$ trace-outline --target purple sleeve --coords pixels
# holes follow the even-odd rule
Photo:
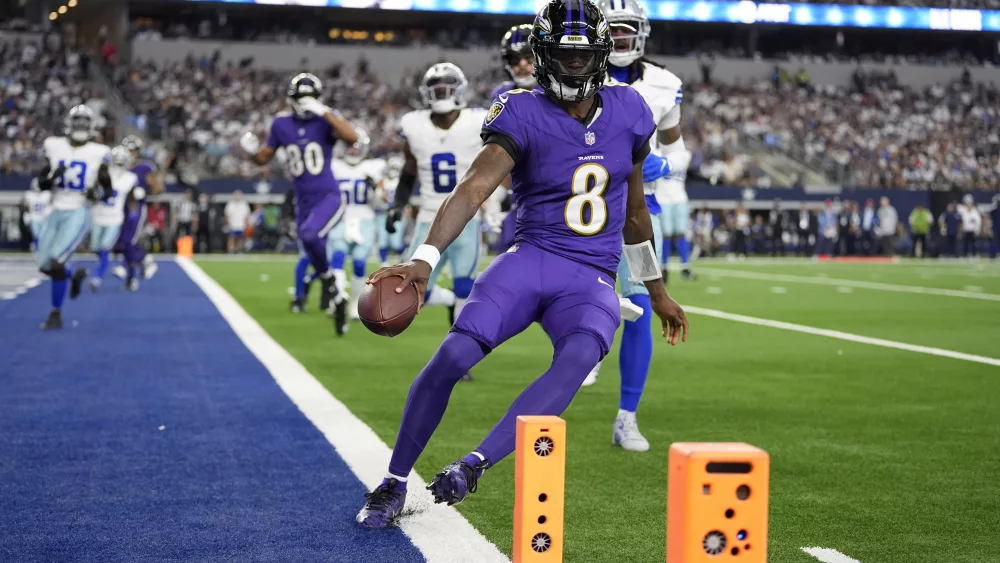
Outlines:
[[[266,146],[270,147],[270,148],[275,150],[281,146],[280,140],[278,138],[276,131],[277,120],[273,120],[271,124],[267,138],[265,142]]]
[[[522,154],[528,150],[530,138],[523,114],[527,107],[519,107],[518,101],[527,102],[531,99],[529,94],[515,94],[514,96],[502,95],[492,104],[487,113],[483,126],[483,135],[484,141],[492,133],[497,133],[509,139],[516,147],[518,153]]]

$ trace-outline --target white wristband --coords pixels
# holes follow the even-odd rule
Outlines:
[[[411,257],[411,261],[419,260],[427,262],[431,267],[432,271],[436,268],[441,258],[441,253],[436,247],[426,244],[420,244]]]

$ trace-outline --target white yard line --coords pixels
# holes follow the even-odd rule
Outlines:
[[[238,337],[268,370],[288,397],[321,432],[369,491],[382,481],[392,451],[373,431],[325,388],[293,357],[272,338],[236,301],[233,297],[195,263],[187,259],[177,257],[176,262],[210,299]],[[425,482],[415,473],[410,473],[407,512],[414,512],[401,519],[400,527],[430,563],[509,563],[509,559],[451,506],[433,504]],[[353,511],[360,508],[364,499],[359,496],[356,507],[340,507],[351,512],[338,517],[353,518]]]
[[[839,331],[819,328],[784,322],[724,312],[717,310],[685,305],[684,310],[688,313],[697,314],[754,325],[786,330],[877,346],[984,364],[1000,367],[1000,359],[964,353],[938,348],[910,344],[877,338],[868,337]]]
[[[813,277],[779,274],[739,271],[727,269],[703,268],[700,272],[718,276],[776,282],[801,283],[860,288],[901,293],[907,293],[954,297],[1000,302],[1000,295],[996,294],[905,285],[891,284],[846,279]]]
[[[817,559],[823,563],[861,563],[860,561],[850,557],[834,549],[818,547],[802,547],[801,550]]]

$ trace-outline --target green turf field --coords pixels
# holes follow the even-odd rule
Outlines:
[[[640,427],[654,447],[648,454],[628,454],[610,445],[611,426],[618,406],[617,347],[613,350],[596,385],[582,390],[564,416],[568,425],[566,562],[650,563],[664,560],[666,450],[675,441],[747,441],[771,454],[770,562],[814,562],[800,547],[828,546],[865,563],[980,563],[1000,561],[1000,367],[691,314],[691,339],[677,348],[657,343],[650,378],[639,412]],[[671,283],[671,292],[681,304],[1000,359],[1000,265],[909,263],[897,265],[782,264],[701,262],[701,280]],[[335,338],[329,319],[315,312],[292,316],[287,309],[293,262],[279,258],[249,261],[203,260],[199,262],[290,352],[391,446],[394,441],[408,386],[445,335],[447,318],[443,310],[425,309],[405,334],[392,340],[373,336],[357,324],[342,341]],[[535,327],[496,350],[475,370],[476,382],[459,384],[445,419],[416,468],[425,479],[478,444],[516,395],[548,366],[552,349],[542,330]],[[488,473],[477,494],[458,508],[492,541],[509,553],[512,530],[513,463],[509,460]],[[907,293],[895,285],[950,290],[960,293]],[[357,506],[333,507],[339,517],[352,518]]]

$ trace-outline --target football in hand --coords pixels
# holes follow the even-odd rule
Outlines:
[[[358,306],[358,314],[363,324],[372,332],[378,335],[392,337],[402,333],[412,322],[418,311],[418,298],[416,290],[412,284],[407,286],[402,292],[396,293],[395,289],[400,283],[398,276],[394,276],[381,279],[373,284],[368,285],[359,297]]]

